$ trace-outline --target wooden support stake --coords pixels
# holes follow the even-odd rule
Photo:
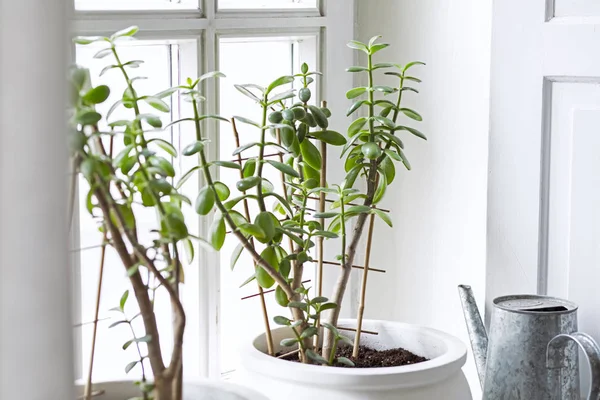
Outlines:
[[[365,257],[363,277],[362,277],[360,301],[357,318],[357,326],[353,350],[353,357],[358,358],[359,347],[365,303],[366,298],[367,280],[368,276],[373,233],[375,220],[374,221],[375,214],[371,214],[370,218]]]
[[[357,330],[358,329],[347,327],[337,327],[338,330],[349,331],[356,332]],[[366,330],[361,330],[361,332],[365,334],[378,335],[378,332]]]
[[[386,209],[382,209],[377,207],[373,207],[373,208],[381,211],[386,213],[390,213],[390,210]],[[353,203],[346,203],[346,205],[355,206],[361,206],[361,204]],[[320,199],[319,197],[315,197],[309,196],[308,199],[315,200],[319,201]],[[329,203],[333,203],[337,201],[336,200],[326,199],[325,201]]]
[[[265,300],[263,288],[257,283],[260,299],[261,299],[261,306],[266,337],[268,354],[274,357],[274,350],[272,334],[270,327],[270,323]],[[237,130],[235,119],[232,117],[231,122],[235,139],[236,147],[240,147],[240,143],[239,134]],[[246,217],[249,222],[251,221],[249,207],[246,197],[243,201]],[[240,166],[240,176],[243,180],[243,171],[242,158],[239,153],[237,156],[237,161]],[[251,245],[254,246],[253,238],[250,238]],[[254,263],[255,271],[258,266]]]
[[[317,297],[321,297],[323,292],[323,272],[324,250],[324,237],[320,235],[317,239],[318,261]],[[327,177],[326,173],[327,165],[327,144],[321,140],[320,144],[322,160],[321,162],[320,181],[320,187],[326,187],[327,183]],[[325,192],[321,191],[318,201],[318,211],[321,213],[325,212],[326,196]],[[325,219],[320,217],[319,222],[321,225],[322,229],[325,229]],[[320,313],[316,321],[316,328],[320,328]],[[314,346],[318,347],[318,335],[315,335],[314,340]],[[321,105],[322,109],[327,107],[327,102],[322,100]]]
[[[264,155],[263,158],[278,157],[282,158],[282,156],[286,153],[278,152],[280,153],[276,153],[268,154]],[[238,154],[238,158],[230,161],[235,162],[246,161],[256,157],[251,157],[241,158],[240,154],[239,156]]]
[[[105,260],[107,241],[108,227],[104,224],[104,229],[101,252],[98,283],[97,288],[94,319],[90,355],[88,374],[84,390],[84,400],[91,400],[92,396],[92,389],[93,371],[97,333],[99,318],[99,313],[101,298]],[[112,159],[114,139],[111,135],[109,143],[109,155]]]
[[[369,271],[371,272],[386,273],[386,270],[371,268],[369,266]],[[329,265],[334,265],[340,267],[341,267],[339,262],[323,261],[324,264]],[[365,268],[366,267],[355,265],[350,266],[355,269],[359,269],[364,270]]]
[[[241,300],[246,300],[257,297],[261,295],[260,293],[256,293],[256,294],[249,295],[241,298]],[[267,294],[275,292],[275,289],[270,289],[262,292],[263,294]],[[310,280],[304,280],[306,281],[302,281],[302,284],[308,283],[312,281]]]

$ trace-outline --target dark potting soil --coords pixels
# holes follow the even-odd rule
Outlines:
[[[345,357],[351,359],[355,364],[355,368],[367,368],[384,367],[403,366],[428,361],[428,359],[417,355],[405,349],[401,348],[386,350],[377,350],[363,346],[359,346],[359,355],[356,359],[352,357],[352,348],[348,346],[339,347],[335,357]],[[299,357],[297,353],[281,358],[289,361],[300,362]],[[336,364],[335,367],[347,367],[346,365]]]

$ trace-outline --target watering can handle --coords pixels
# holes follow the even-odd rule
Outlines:
[[[574,341],[584,352],[591,370],[591,374],[592,380],[590,389],[587,400],[600,400],[600,348],[591,336],[584,333],[577,332],[572,334],[561,334],[553,338],[549,343],[547,347],[547,368],[561,368],[561,364],[560,353],[559,349],[563,348],[570,340]]]

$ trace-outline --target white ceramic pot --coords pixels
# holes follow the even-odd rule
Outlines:
[[[196,381],[188,381],[184,383],[184,400],[268,400],[267,398],[251,389],[245,387],[224,382],[201,380]],[[105,393],[92,399],[96,400],[128,400],[141,394],[132,381],[114,381],[112,382],[102,382],[94,384],[94,391],[103,390]],[[77,389],[78,396],[83,393],[83,389],[82,385],[78,384]]]
[[[378,335],[361,334],[361,344],[377,349],[404,348],[429,359],[429,361],[406,366],[362,369],[358,368],[336,368],[302,364],[274,358],[267,355],[264,334],[259,336],[241,350],[241,359],[242,365],[241,382],[265,394],[272,400],[291,399],[359,400],[471,400],[472,396],[466,379],[461,369],[466,359],[466,347],[459,339],[440,331],[424,327],[401,323],[384,321],[364,320],[362,329],[379,332]],[[278,345],[282,338],[292,337],[287,327],[273,330],[273,338],[279,352],[289,350]],[[355,320],[341,320],[339,326],[356,327]]]

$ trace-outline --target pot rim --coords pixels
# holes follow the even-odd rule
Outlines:
[[[404,366],[365,368],[348,368],[326,367],[290,362],[272,357],[255,348],[255,343],[263,338],[264,334],[259,335],[250,342],[245,343],[241,350],[241,362],[244,369],[273,378],[302,383],[317,384],[321,386],[343,386],[347,388],[368,388],[372,390],[394,387],[415,387],[427,385],[447,379],[451,376],[461,372],[461,368],[466,362],[467,350],[465,344],[457,338],[440,330],[418,325],[398,322],[377,320],[364,320],[364,323],[387,325],[406,331],[426,335],[444,345],[446,349],[441,355],[424,362]],[[341,319],[339,323],[344,324],[353,323],[355,319]]]

